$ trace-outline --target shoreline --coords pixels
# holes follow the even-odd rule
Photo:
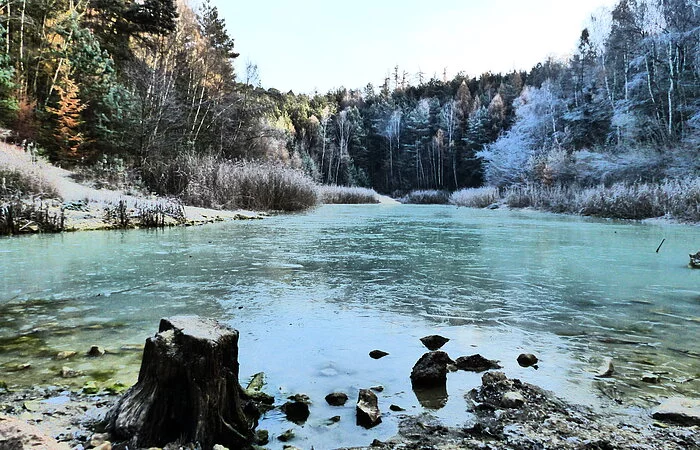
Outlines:
[[[502,371],[488,371],[483,374],[481,384],[464,395],[465,411],[457,426],[448,426],[428,412],[418,414],[400,413],[398,417],[398,433],[384,441],[375,439],[363,446],[335,448],[349,450],[392,449],[415,450],[428,448],[436,450],[454,450],[460,448],[487,448],[493,450],[503,450],[517,448],[556,448],[566,450],[620,448],[634,448],[641,450],[700,448],[700,435],[697,415],[695,424],[682,424],[652,416],[652,411],[645,411],[635,420],[613,412],[594,411],[591,407],[567,402],[551,392],[517,379],[509,379]],[[104,433],[102,422],[106,413],[120,398],[121,394],[75,390],[53,386],[21,389],[14,391],[0,389],[0,448],[16,442],[40,448],[62,450],[81,448],[99,448],[99,442],[109,441],[110,436]],[[282,446],[277,436],[270,435],[270,447]],[[195,443],[179,443],[177,448],[192,449],[197,448]],[[506,403],[507,398],[517,399],[515,404]],[[280,409],[280,401],[276,399],[274,409]]]

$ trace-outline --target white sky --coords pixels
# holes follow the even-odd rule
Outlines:
[[[243,78],[246,64],[250,62],[257,64],[262,85],[280,90],[312,93],[315,89],[322,93],[336,87],[361,88],[370,82],[377,86],[381,85],[386,74],[396,66],[410,74],[414,83],[418,72],[423,71],[428,79],[436,73],[440,79],[445,67],[450,78],[461,70],[473,77],[487,71],[503,72],[519,69],[528,70],[549,56],[560,56],[573,53],[582,30],[591,15],[602,6],[612,7],[617,0],[345,0],[283,0],[210,0],[226,23],[229,35],[235,39],[236,49],[241,55],[236,62],[239,78]]]

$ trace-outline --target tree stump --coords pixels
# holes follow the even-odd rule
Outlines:
[[[179,316],[161,320],[158,333],[146,341],[138,382],[128,390],[107,415],[107,429],[115,438],[125,440],[135,447],[162,447],[171,442],[196,442],[207,450],[217,443],[230,448],[248,448],[253,441],[255,421],[243,414],[242,389],[239,383],[238,342],[238,331],[212,320],[191,316]]]

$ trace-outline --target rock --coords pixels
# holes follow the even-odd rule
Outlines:
[[[392,411],[397,412],[405,411],[405,409],[397,405],[393,404],[388,408]]]
[[[284,445],[283,448],[283,450],[301,450],[301,449],[295,446],[291,445]]]
[[[128,387],[128,386],[118,381],[117,381],[105,387],[105,391],[111,394],[120,394],[125,391]]]
[[[28,400],[23,403],[23,408],[30,412],[36,412],[40,411],[41,407],[41,403],[39,401],[35,400]]]
[[[109,435],[105,433],[94,433],[90,439],[90,446],[95,447],[96,447],[108,441],[109,439]]]
[[[73,351],[60,351],[55,357],[56,360],[63,360],[71,358],[77,355],[77,352]]]
[[[231,448],[247,448],[254,440],[254,418],[246,416],[243,410],[244,404],[241,398],[242,388],[239,383],[238,342],[239,332],[214,320],[190,316],[178,316],[161,320],[158,333],[146,341],[138,382],[124,394],[106,416],[106,429],[114,439],[127,441],[129,448],[163,446],[170,442],[198,442],[204,448],[211,448],[215,443]]]
[[[219,444],[217,444],[212,447],[212,450],[229,450],[228,447],[223,446]]]
[[[294,431],[291,429],[287,430],[277,437],[278,440],[282,442],[287,442],[293,439],[294,439],[295,435]]]
[[[88,352],[87,351],[87,356],[94,357],[100,357],[102,356],[106,353],[104,348],[103,348],[99,346],[92,346]]]
[[[251,391],[261,391],[264,385],[264,374],[265,373],[262,372],[254,374],[246,388],[246,390]]]
[[[656,408],[652,412],[652,418],[659,420],[689,426],[700,425],[700,399],[693,399],[681,397],[674,397],[665,400]]]
[[[342,406],[348,401],[348,396],[344,393],[339,392],[335,392],[327,395],[325,399],[328,404],[332,406]]]
[[[522,367],[528,367],[535,366],[538,362],[538,358],[533,354],[527,353],[523,353],[518,356],[517,359],[518,364]]]
[[[269,442],[269,434],[268,430],[265,430],[261,429],[256,431],[256,435],[255,440],[257,445],[259,445],[263,446],[268,444]]]
[[[439,351],[434,351],[425,354],[420,358],[414,366],[410,377],[414,388],[428,388],[446,385],[447,365],[454,363],[445,352]]]
[[[644,373],[641,378],[641,381],[652,384],[657,384],[659,383],[661,379],[659,375],[654,374],[650,373]]]
[[[99,389],[95,381],[90,381],[86,383],[85,383],[82,389],[83,394],[93,395],[98,393]]]
[[[91,450],[112,450],[113,446],[112,446],[111,442],[108,441],[103,443],[98,446],[95,447]]]
[[[339,416],[334,416],[328,419],[328,425],[331,425],[337,423],[341,421],[341,417]]]
[[[378,400],[375,393],[368,389],[360,389],[358,396],[358,401],[356,406],[357,424],[369,429],[381,423],[381,414],[378,405]]]
[[[486,387],[495,385],[499,383],[505,382],[508,380],[506,376],[503,372],[498,371],[494,372],[489,372],[485,373],[482,377],[482,386]]]
[[[306,422],[310,414],[309,407],[310,402],[309,397],[304,394],[298,394],[289,397],[290,401],[281,406],[281,410],[285,413],[287,420],[300,425]]]
[[[378,385],[370,388],[372,391],[379,392],[379,393],[384,391],[384,386],[380,385]]]
[[[440,349],[444,345],[449,341],[449,339],[438,335],[432,335],[421,338],[420,340],[423,344],[427,348],[432,351]]]
[[[455,366],[460,370],[476,372],[481,372],[492,369],[497,369],[501,368],[497,361],[487,359],[479,354],[468,356],[455,359]]]
[[[380,359],[384,357],[389,355],[390,354],[381,350],[372,350],[369,354],[370,357],[374,359]]]
[[[501,400],[501,405],[506,408],[518,408],[522,407],[525,403],[525,399],[522,394],[516,391],[509,391],[504,394]]]
[[[615,372],[612,358],[605,358],[601,366],[599,367],[595,376],[600,378],[613,376],[614,370]]]
[[[60,376],[63,378],[73,378],[81,376],[83,374],[79,371],[78,371],[66,366],[63,366],[60,372]]]

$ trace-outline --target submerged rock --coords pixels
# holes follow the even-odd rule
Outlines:
[[[60,372],[60,376],[63,378],[73,378],[78,377],[82,375],[82,372],[76,370],[66,366],[63,366]]]
[[[99,346],[92,346],[88,352],[87,351],[87,356],[94,357],[100,357],[102,356],[106,353],[104,348],[103,348]]]
[[[450,339],[442,336],[436,335],[429,335],[431,336],[426,336],[420,339],[424,346],[430,350],[434,351],[439,349],[447,343]]]
[[[360,389],[358,396],[358,401],[356,406],[357,424],[366,428],[371,428],[381,423],[381,414],[378,405],[378,400],[375,393],[368,389]]]
[[[343,406],[347,402],[348,398],[347,394],[339,392],[333,392],[335,393],[328,394],[325,398],[327,403],[332,406]]]
[[[295,435],[294,431],[291,429],[287,430],[277,437],[278,440],[282,442],[287,442],[293,439],[294,439]]]
[[[282,405],[281,410],[285,413],[287,420],[300,425],[306,422],[310,414],[309,406],[310,402],[309,397],[304,394],[297,394],[288,398],[292,400]]]
[[[687,426],[700,425],[700,399],[693,399],[681,397],[674,397],[666,400],[653,410],[652,414],[652,418],[666,422],[670,422]]]
[[[381,350],[371,350],[373,351],[369,352],[369,356],[374,359],[380,359],[384,357],[389,355],[390,354]]]
[[[428,388],[432,387],[445,386],[447,373],[447,365],[454,363],[445,352],[439,351],[434,351],[425,354],[420,358],[414,366],[410,377],[414,388]]]
[[[609,358],[605,358],[602,364],[598,369],[595,376],[601,378],[608,377],[612,376],[615,371],[613,363],[613,359],[608,357]]]
[[[497,369],[501,368],[497,361],[487,359],[479,354],[460,357],[455,360],[455,366],[460,370],[476,372],[481,372],[492,369]]]
[[[392,411],[397,412],[405,411],[405,409],[397,405],[393,404],[388,408]]]
[[[654,384],[658,384],[661,380],[660,376],[652,373],[644,373],[641,378],[642,381],[646,383]]]
[[[77,355],[77,352],[73,351],[62,351],[58,353],[57,353],[55,357],[56,360],[63,360],[71,358]]]
[[[523,353],[518,356],[517,359],[518,364],[522,367],[530,367],[535,366],[538,362],[538,358],[534,354],[528,353]]]

